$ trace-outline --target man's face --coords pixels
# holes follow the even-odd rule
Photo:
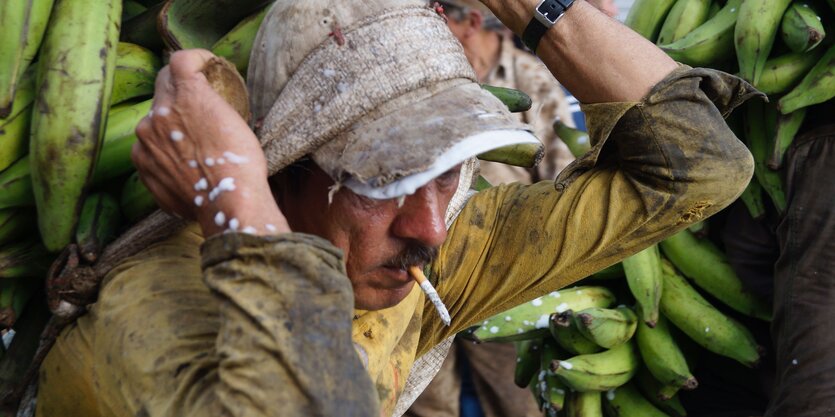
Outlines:
[[[282,193],[274,183],[274,194],[278,196],[281,208],[294,232],[313,234],[325,238],[344,252],[347,272],[353,286],[356,307],[360,309],[377,310],[393,306],[405,298],[412,289],[414,282],[407,272],[406,267],[414,265],[421,267],[430,262],[436,251],[446,238],[444,215],[451,199],[457,188],[460,170],[460,165],[420,188],[415,194],[406,197],[401,207],[396,199],[376,200],[358,195],[346,188],[340,189],[333,197],[332,204],[328,204],[329,187],[334,184],[327,174],[317,167],[308,174],[295,194]]]

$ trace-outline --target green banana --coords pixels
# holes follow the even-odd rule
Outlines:
[[[123,42],[119,42],[117,49],[117,56],[110,105],[114,105],[137,97],[153,95],[157,73],[162,67],[161,60],[151,51],[139,45]]]
[[[658,34],[668,14],[675,3],[675,0],[636,0],[633,4],[624,22],[625,25],[653,43],[657,40]]]
[[[514,342],[517,357],[514,375],[514,383],[521,388],[526,388],[540,369],[542,347],[543,343],[542,339],[532,339],[529,340]]]
[[[123,187],[120,202],[121,212],[130,223],[134,223],[140,220],[157,209],[157,205],[152,195],[140,180],[138,173],[134,172],[126,181]]]
[[[508,108],[510,112],[523,112],[531,109],[532,103],[532,99],[525,93],[519,90],[482,84],[481,87],[485,90],[489,92],[505,104]]]
[[[573,318],[573,311],[569,310],[562,313],[554,313],[550,318],[550,322],[549,329],[552,336],[559,346],[572,354],[588,354],[600,352],[603,348],[585,337],[578,328]]]
[[[41,44],[53,4],[53,0],[14,0],[0,2],[0,59],[0,119],[5,119],[12,113],[17,86],[24,72],[36,55]]]
[[[659,305],[662,288],[661,267],[660,255],[656,244],[621,261],[623,266],[629,288],[640,308],[641,320],[653,328],[658,318]]]
[[[756,178],[752,178],[740,197],[753,219],[763,219],[766,213],[766,210],[763,198],[763,192],[762,187]]]
[[[34,196],[32,190],[32,186],[29,165],[29,157],[25,156],[0,173],[0,208],[30,206],[34,205]]]
[[[644,366],[639,369],[635,376],[634,380],[639,390],[643,393],[645,398],[658,408],[674,417],[686,417],[687,413],[682,404],[677,394],[679,388],[675,386],[665,385],[655,379],[648,369]]]
[[[246,76],[248,69],[249,60],[252,48],[256,35],[265,16],[269,9],[269,6],[262,10],[246,18],[239,23],[229,32],[220,39],[212,46],[211,51],[216,55],[225,58],[234,64],[238,70],[242,75]]]
[[[32,230],[35,219],[30,210],[10,209],[0,209],[0,246],[14,241]]]
[[[808,2],[794,2],[785,13],[782,19],[781,30],[781,35],[784,42],[793,52],[806,52],[818,46],[825,36],[825,31],[820,17]]]
[[[709,9],[708,15],[708,19],[710,19],[714,17],[721,9],[722,8],[722,4],[718,1],[713,1]]]
[[[638,390],[633,383],[630,382],[620,387],[613,389],[605,394],[604,406],[608,416],[615,417],[669,417],[668,415],[657,408],[645,398]]]
[[[821,50],[817,49],[806,53],[790,53],[769,59],[766,63],[757,88],[761,91],[769,95],[773,95],[783,93],[798,84],[798,83],[820,59],[823,54]]]
[[[669,44],[683,37],[701,25],[708,20],[712,0],[678,0],[670,10],[658,35],[657,44]]]
[[[573,390],[582,392],[591,391],[607,391],[618,387],[630,380],[637,370],[640,361],[633,343],[628,342],[609,350],[599,353],[575,356],[566,360],[556,360],[551,362],[551,370],[558,375],[564,384]]]
[[[771,307],[755,296],[745,291],[743,284],[729,264],[726,256],[710,240],[698,239],[688,230],[684,230],[661,241],[660,245],[666,257],[687,277],[693,280],[696,285],[740,313],[767,321],[771,320]]]
[[[549,294],[520,305],[488,319],[470,335],[478,341],[508,341],[523,340],[544,335],[548,332],[550,316],[555,312],[559,313],[569,310],[580,310],[592,307],[608,307],[614,302],[615,298],[611,291],[603,287],[587,286],[583,287],[575,287],[553,292]]]
[[[792,0],[745,0],[740,6],[738,22],[734,30],[734,43],[741,77],[757,87],[774,42],[782,17]]]
[[[800,129],[805,118],[806,112],[806,108],[802,108],[787,115],[778,115],[775,139],[773,143],[773,148],[767,163],[768,167],[773,170],[777,170],[782,166],[785,153],[793,141]]]
[[[661,315],[655,328],[651,328],[644,323],[639,323],[636,338],[638,348],[646,366],[656,380],[666,386],[670,386],[674,388],[673,394],[679,389],[693,390],[698,386],[698,382],[690,371],[684,355],[670,332],[668,321]]]
[[[706,221],[699,221],[691,225],[686,229],[695,234],[693,235],[700,239],[707,237],[709,229],[708,225]]]
[[[13,110],[7,119],[0,121],[0,173],[28,152],[29,128],[32,113],[31,109],[35,94],[34,71],[26,71],[19,81],[12,106]]]
[[[766,106],[758,100],[751,100],[747,104],[745,123],[745,133],[747,144],[755,161],[755,177],[768,195],[779,213],[784,213],[787,205],[782,179],[778,173],[769,169],[767,165],[769,157],[769,150],[772,149],[773,134],[776,129],[776,121],[777,113],[772,106]]]
[[[835,54],[835,43],[833,43],[818,62],[806,75],[797,86],[780,99],[778,105],[779,109],[782,114],[788,114],[798,109],[827,101],[835,96]]]
[[[760,361],[760,348],[749,331],[742,325],[718,311],[682,278],[675,271],[671,264],[665,261],[661,264],[664,270],[664,289],[662,293],[661,306],[662,313],[678,328],[686,334],[694,341],[706,349],[717,354],[731,358],[749,367],[755,367]]]
[[[158,2],[152,5],[142,3],[149,9],[129,19],[122,22],[122,28],[120,36],[121,41],[137,44],[156,52],[162,51],[165,46],[162,38],[158,30],[157,22],[160,14],[166,2]]]
[[[99,185],[106,181],[128,173],[134,170],[131,155],[132,148],[137,139],[135,132],[135,126],[148,114],[154,101],[148,100],[126,107],[112,110],[109,115],[104,139],[97,164],[96,164],[92,179],[92,184]]]
[[[96,193],[88,196],[85,201],[79,221],[75,239],[82,257],[90,263],[94,263],[105,246],[118,236],[118,231],[121,224],[119,202],[109,194],[103,193]]]
[[[0,279],[0,329],[7,329],[13,326],[20,316],[23,309],[37,288],[39,280],[28,277],[20,277],[22,278],[4,279]]]
[[[664,45],[658,46],[672,58],[683,63],[694,66],[708,66],[732,57],[734,52],[733,34],[742,0],[729,0],[725,6],[712,18],[677,41]]]
[[[542,345],[541,360],[541,371],[537,377],[537,382],[540,386],[539,391],[542,401],[542,408],[546,409],[548,413],[556,415],[556,413],[562,410],[564,406],[566,393],[565,385],[560,380],[560,379],[550,368],[552,362],[558,359],[559,353],[553,341],[547,338]]]
[[[572,154],[575,158],[580,158],[591,150],[591,143],[587,132],[582,131],[571,127],[563,123],[560,119],[554,121],[552,127],[557,135],[567,146]]]
[[[518,144],[495,149],[478,155],[478,159],[486,161],[497,162],[515,166],[530,168],[536,166],[543,157],[543,148],[541,144]]]
[[[573,392],[569,393],[565,401],[566,409],[566,417],[603,417],[601,392],[588,391],[590,392]]]
[[[624,269],[622,263],[616,263],[595,273],[590,276],[590,278],[603,280],[610,279],[622,278],[625,274]]]
[[[131,0],[125,0],[123,3],[123,8],[122,15],[121,19],[123,22],[129,20],[134,17],[139,15],[146,11],[148,7],[138,2]]]
[[[15,278],[20,277],[43,276],[49,267],[50,257],[37,239],[34,238],[23,241],[9,244],[0,249],[0,278]]]
[[[596,344],[605,348],[610,349],[625,343],[631,339],[636,330],[638,319],[634,312],[629,308],[625,306],[620,306],[614,309],[596,308],[591,308],[579,311],[574,317],[575,324],[582,335]]]
[[[115,49],[118,40],[122,1],[118,0],[104,0],[93,2],[81,0],[62,0],[55,5],[49,27],[44,37],[38,68],[37,94],[31,125],[30,151],[32,180],[41,234],[45,247],[51,251],[59,251],[71,241],[83,201],[82,197],[93,171],[106,121],[106,114],[110,100],[116,56]]]

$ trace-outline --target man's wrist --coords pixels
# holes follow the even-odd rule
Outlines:
[[[482,3],[486,5],[502,22],[506,26],[518,35],[521,35],[534,15],[534,10],[542,0],[482,0]]]
[[[234,194],[224,195],[198,209],[197,218],[205,237],[226,232],[238,232],[256,235],[271,235],[291,232],[289,225],[272,197],[268,186],[260,190],[251,190],[244,188],[235,190]]]

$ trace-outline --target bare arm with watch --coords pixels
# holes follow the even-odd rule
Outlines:
[[[481,0],[504,24],[522,37],[531,49],[535,51],[556,78],[583,103],[620,102],[638,101],[650,91],[651,87],[660,81],[676,67],[676,63],[654,45],[618,22],[608,17],[583,0]]]

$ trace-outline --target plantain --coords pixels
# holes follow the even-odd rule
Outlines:
[[[784,93],[796,85],[820,59],[823,53],[818,49],[805,53],[790,53],[769,59],[766,63],[757,88],[768,95],[772,95]]]
[[[15,241],[32,230],[35,223],[35,219],[30,210],[16,209],[0,209],[0,246]]]
[[[148,9],[137,15],[123,21],[120,37],[121,41],[140,45],[155,52],[161,52],[165,46],[157,27],[157,22],[161,11],[166,2],[156,2],[156,4],[150,5],[145,4]]]
[[[669,417],[667,414],[658,409],[644,397],[638,390],[633,383],[630,382],[605,394],[604,406],[608,416],[615,417]]]
[[[664,289],[662,293],[661,308],[663,314],[678,328],[688,335],[695,342],[711,352],[733,359],[749,367],[755,367],[759,362],[762,348],[758,346],[750,332],[742,325],[720,312],[715,308],[689,285],[686,280],[677,274],[671,264],[662,260],[662,266],[664,270]]]
[[[130,0],[124,0],[123,4],[123,8],[121,20],[126,21],[145,12],[148,8],[148,7],[136,1]]]
[[[28,277],[20,277],[22,278],[0,279],[0,329],[7,329],[12,327],[20,316],[23,309],[37,288],[39,280]]]
[[[633,4],[624,22],[626,26],[638,33],[651,42],[656,42],[660,30],[668,14],[675,3],[675,0],[636,0]]]
[[[766,211],[763,196],[763,192],[762,187],[756,178],[752,178],[740,197],[753,219],[761,219],[765,217]]]
[[[29,157],[25,156],[0,173],[0,209],[12,207],[22,207],[34,205],[34,196],[32,191],[32,187],[29,164]]]
[[[802,108],[787,115],[778,115],[775,137],[773,144],[771,153],[767,163],[768,167],[773,170],[777,170],[782,166],[784,155],[802,126],[806,113],[806,108]]]
[[[669,44],[683,37],[700,26],[708,20],[710,9],[712,4],[712,0],[677,0],[669,12],[662,26],[656,44]]]
[[[669,323],[665,317],[660,316],[656,328],[651,328],[644,323],[639,323],[636,338],[637,346],[646,367],[654,378],[665,386],[672,387],[672,395],[679,389],[693,390],[698,386],[698,382],[690,371],[684,355],[670,332]],[[658,392],[663,397],[667,394]]]
[[[552,336],[559,346],[571,354],[587,354],[600,352],[603,348],[585,337],[578,328],[573,318],[573,311],[569,310],[562,313],[555,313],[551,315],[549,329]]]
[[[582,131],[571,127],[563,123],[560,119],[554,121],[552,127],[557,135],[567,146],[572,155],[576,158],[580,158],[591,150],[591,143],[587,132]]]
[[[58,251],[71,242],[80,211],[84,194],[97,157],[111,94],[122,3],[118,0],[104,0],[93,2],[81,0],[60,0],[55,5],[49,27],[45,35],[38,67],[37,95],[32,120],[30,149],[32,181],[38,215],[38,223],[44,244],[49,251]]]
[[[729,0],[725,6],[712,18],[677,41],[659,46],[664,52],[677,61],[694,66],[708,66],[725,60],[732,57],[734,53],[733,35],[739,12],[740,5],[743,0]]]
[[[605,348],[610,349],[625,343],[631,339],[636,330],[638,319],[634,312],[629,308],[625,306],[620,306],[614,309],[596,308],[591,308],[579,311],[574,317],[575,324],[582,335],[596,344]]]
[[[778,107],[782,114],[788,114],[793,112],[798,109],[812,105],[822,103],[835,97],[835,43],[833,43],[822,57],[800,82],[798,85],[779,100]]]
[[[755,177],[768,195],[779,213],[784,213],[787,205],[782,179],[778,173],[771,170],[767,167],[769,156],[769,150],[772,149],[773,136],[776,126],[776,111],[770,106],[766,106],[758,100],[751,100],[747,105],[745,123],[745,133],[746,141],[755,163]]]
[[[152,95],[154,91],[156,75],[162,66],[161,61],[155,54],[148,49],[138,45],[124,42],[119,42],[117,49],[117,57],[110,104],[111,106],[133,98]]]
[[[537,382],[540,386],[538,390],[541,397],[542,408],[549,414],[555,415],[564,408],[566,392],[566,388],[559,378],[550,368],[552,362],[558,359],[559,352],[553,340],[546,338],[543,342],[540,361],[541,371],[537,376]]]
[[[30,70],[25,71],[19,82],[12,106],[13,110],[5,120],[0,120],[0,172],[28,153],[29,129],[35,92],[34,71]]]
[[[649,370],[644,366],[639,369],[633,380],[638,388],[645,397],[648,400],[659,409],[673,417],[686,417],[687,413],[682,404],[677,394],[680,389],[676,386],[664,385],[653,377]]]
[[[270,7],[265,7],[264,9],[244,19],[212,46],[211,51],[216,55],[225,58],[234,64],[235,66],[242,75],[246,75],[248,70],[249,59],[256,35],[264,18]]]
[[[117,237],[118,231],[121,223],[119,202],[109,194],[103,193],[95,193],[88,196],[83,207],[75,239],[82,257],[90,263],[94,263],[105,246]]]
[[[15,278],[22,277],[43,276],[47,271],[51,258],[47,253],[39,241],[35,237],[30,239],[8,244],[0,248],[0,278]]]
[[[590,278],[603,280],[621,278],[625,275],[624,269],[622,263],[616,263],[597,272],[591,275]]]
[[[514,342],[517,357],[514,374],[514,383],[521,388],[526,388],[540,369],[543,339],[531,339],[522,341]]]
[[[132,147],[137,140],[135,132],[135,127],[150,110],[153,103],[153,99],[112,110],[109,114],[104,138],[99,157],[93,175],[92,184],[99,185],[106,181],[131,172],[134,168],[131,158]]]
[[[176,50],[194,48],[203,48],[208,49],[227,33],[242,20],[270,4],[273,0],[171,0],[163,3],[158,19],[158,30],[169,49]]]
[[[140,220],[157,209],[157,205],[152,194],[146,188],[139,178],[139,174],[135,172],[125,181],[120,198],[120,205],[121,211],[124,216],[130,223],[134,223]]]
[[[629,381],[635,373],[639,364],[638,354],[632,342],[628,342],[606,351],[599,353],[575,356],[566,360],[555,360],[551,362],[551,370],[559,376],[563,383],[572,390],[581,392],[594,391],[607,391],[618,387]]]
[[[546,335],[548,331],[551,314],[555,312],[559,313],[569,310],[580,310],[592,307],[609,307],[614,301],[615,297],[609,290],[603,287],[589,286],[582,286],[556,291],[522,304],[486,320],[471,335],[476,341],[508,341],[523,340]]]
[[[781,29],[780,33],[784,43],[794,52],[805,52],[813,49],[818,46],[825,36],[825,31],[820,16],[809,3],[803,1],[799,1],[790,5],[782,18]]]
[[[536,166],[543,157],[543,148],[541,144],[537,143],[520,144],[507,146],[492,150],[478,155],[478,159],[486,161],[497,162],[515,166],[525,167],[530,168]]]
[[[532,103],[532,99],[525,93],[519,90],[510,88],[500,87],[483,84],[480,86],[485,90],[489,92],[507,106],[510,112],[522,112],[530,110]]]
[[[653,327],[658,319],[659,304],[662,289],[661,266],[660,255],[657,246],[654,245],[627,258],[622,261],[623,266],[629,288],[640,308],[641,318],[648,326]]]
[[[13,112],[15,94],[24,72],[36,55],[41,44],[53,4],[53,0],[7,0],[0,3],[0,61],[0,120],[7,118]]]
[[[758,84],[773,45],[782,17],[792,0],[745,0],[740,6],[738,22],[734,30],[734,43],[741,77],[756,87]]]
[[[711,241],[698,239],[688,230],[684,230],[659,243],[665,255],[686,277],[691,279],[697,286],[740,313],[767,321],[771,320],[771,306],[745,290],[742,282],[729,264],[726,256]]]
[[[603,417],[601,392],[589,391],[591,392],[572,392],[568,394],[565,401],[566,407],[566,417]]]

